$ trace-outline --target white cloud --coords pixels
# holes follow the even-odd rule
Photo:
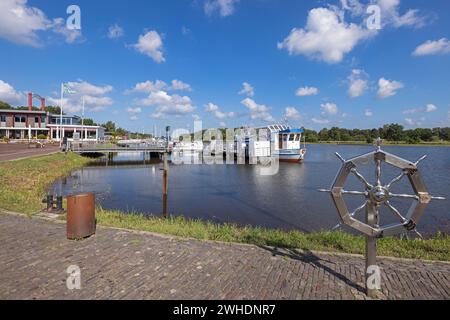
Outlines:
[[[240,1],[238,0],[207,0],[204,4],[204,10],[207,15],[211,15],[215,12],[218,11],[220,15],[220,16],[224,17],[229,16],[233,14],[235,10],[235,4]]]
[[[122,27],[121,28],[118,24],[114,24],[114,25],[109,26],[107,35],[109,39],[114,39],[122,37],[124,35],[124,31]]]
[[[402,88],[404,88],[404,84],[401,82],[388,80],[384,78],[380,78],[378,82],[378,87],[377,97],[381,99],[389,97],[396,95],[396,91]]]
[[[313,118],[311,119],[313,123],[320,124],[328,124],[331,122],[327,119],[323,119]]]
[[[134,88],[125,91],[125,94],[136,93],[149,93],[162,90],[171,91],[169,90],[189,91],[193,91],[190,85],[179,80],[175,79],[171,81],[171,85],[169,85],[165,82],[161,80],[152,81],[148,80],[144,82],[137,83]]]
[[[371,110],[367,109],[364,114],[366,117],[372,117],[373,116],[373,112]]]
[[[57,34],[64,36],[67,43],[74,43],[77,39],[81,38],[81,30],[70,30],[65,27],[65,20],[62,18],[49,19],[43,11],[35,7],[28,6],[27,0],[2,0],[0,3],[0,37],[15,43],[35,47],[42,47],[44,42],[39,35],[44,32],[51,31]]]
[[[442,54],[450,54],[450,41],[446,38],[442,38],[439,40],[433,41],[429,40],[422,44],[417,47],[412,54],[415,56],[435,55]]]
[[[326,104],[321,104],[322,113],[322,116],[332,116],[337,114],[338,112],[338,108],[336,104],[332,103],[324,103]]]
[[[381,9],[381,20],[384,25],[391,25],[395,27],[411,26],[416,27],[421,27],[425,25],[425,18],[419,16],[419,10],[415,9],[408,9],[403,15],[399,13],[400,0],[378,0],[377,3]]]
[[[51,22],[41,10],[27,5],[27,0],[2,0],[0,3],[0,37],[19,44],[29,45],[35,47],[42,46],[37,32],[48,30],[51,26]]]
[[[428,113],[429,113],[433,112],[437,110],[437,107],[436,106],[432,104],[428,104],[426,107],[425,111]]]
[[[222,120],[227,118],[231,118],[235,116],[236,114],[233,112],[227,112],[229,113],[223,112],[221,111],[219,106],[215,104],[211,103],[208,103],[205,107],[205,112],[210,113],[212,113],[217,119]]]
[[[12,86],[8,83],[2,80],[0,80],[0,100],[7,103],[15,105],[16,104],[20,104],[24,102],[25,100],[25,95],[21,93],[16,91],[13,86]]]
[[[376,33],[353,23],[347,24],[339,15],[339,13],[327,8],[315,8],[309,12],[305,28],[296,28],[292,29],[288,37],[278,44],[278,49],[286,49],[292,55],[302,54],[317,60],[322,60],[328,63],[337,63],[343,60],[344,55],[352,51],[355,46],[361,41]]]
[[[419,113],[425,113],[423,112],[429,113],[434,112],[438,109],[437,108],[434,104],[428,104],[424,107],[419,107],[415,108],[407,109],[403,111],[403,114],[408,115]]]
[[[258,104],[253,100],[249,98],[246,98],[240,102],[250,110],[250,116],[251,120],[262,120],[267,122],[271,122],[275,120],[274,119],[273,116],[269,113],[269,109],[266,105],[262,105]]]
[[[180,116],[188,114],[193,112],[195,109],[189,96],[181,96],[177,94],[171,95],[164,91],[160,90],[151,92],[147,98],[137,100],[137,105],[148,106],[152,106],[157,107],[155,111],[152,115],[152,117],[157,118],[165,118],[169,115]]]
[[[165,61],[163,54],[163,42],[160,36],[156,31],[152,30],[147,32],[144,34],[139,36],[138,42],[132,46],[141,53],[146,55],[152,58],[156,63],[161,63]]]
[[[135,115],[134,115],[130,117],[130,120],[133,121],[139,120],[137,119],[139,118]]]
[[[105,95],[113,91],[113,87],[109,85],[98,86],[85,81],[80,80],[76,82],[68,82],[68,86],[75,91],[75,94],[65,95],[63,102],[63,111],[70,113],[76,113],[82,111],[82,98],[84,98],[86,111],[95,112],[99,112],[105,110],[105,108],[113,104],[114,101],[109,97]],[[49,105],[55,105],[59,106],[61,102],[59,97],[50,97],[47,99]]]
[[[142,109],[139,107],[133,108],[129,107],[128,109],[127,107],[127,112],[132,115],[134,115],[138,114],[142,112]]]
[[[302,87],[297,89],[296,94],[298,96],[309,96],[316,95],[319,93],[319,89],[314,87]]]
[[[188,91],[192,91],[192,89],[190,85],[179,80],[175,79],[173,80],[172,80],[170,89],[173,90]]]
[[[248,83],[247,82],[243,82],[243,88],[239,93],[240,95],[244,94],[248,96],[249,97],[253,97],[254,95],[254,88]]]
[[[367,14],[366,9],[369,4],[379,5],[380,10],[382,27],[392,26],[397,28],[405,26],[420,27],[425,26],[425,17],[419,16],[419,10],[415,9],[408,9],[405,14],[400,14],[400,0],[372,0],[367,5],[363,4],[358,0],[341,0],[342,9],[339,14],[343,14],[346,10],[351,12],[352,17],[363,17]]]
[[[296,120],[300,120],[302,117],[299,111],[294,107],[286,107],[285,110],[284,117],[287,119]]]
[[[66,21],[62,18],[56,18],[53,21],[52,26],[52,30],[56,33],[62,35],[65,39],[66,42],[70,44],[77,42],[81,42],[82,40],[82,35],[81,30],[74,29],[72,30],[67,28],[66,25]]]
[[[367,89],[368,87],[368,82],[366,78],[366,76],[363,70],[357,69],[353,69],[351,74],[348,78],[349,83],[348,94],[351,98],[362,96]]]

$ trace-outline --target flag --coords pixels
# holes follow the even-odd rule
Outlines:
[[[77,92],[75,91],[70,88],[68,83],[63,83],[63,92],[66,94],[74,94]]]

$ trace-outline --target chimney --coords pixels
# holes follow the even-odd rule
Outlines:
[[[44,111],[45,111],[45,98],[41,98],[41,110]]]
[[[32,92],[29,92],[28,95],[28,111],[31,111],[32,109],[32,100],[33,96]]]

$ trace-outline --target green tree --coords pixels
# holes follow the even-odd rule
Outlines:
[[[10,104],[7,103],[0,100],[0,109],[4,109],[2,110],[9,109],[13,109]]]

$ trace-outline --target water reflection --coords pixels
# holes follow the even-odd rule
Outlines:
[[[330,230],[338,221],[338,217],[329,195],[317,192],[319,188],[329,187],[340,165],[340,161],[334,156],[334,152],[339,152],[343,157],[348,158],[374,150],[369,146],[309,145],[306,161],[301,164],[290,164],[280,163],[279,173],[271,177],[259,175],[256,165],[170,165],[169,179],[168,209],[170,214],[215,221],[219,223],[230,222],[241,224],[286,229],[295,229],[307,231]],[[110,158],[104,157],[84,168],[74,171],[68,176],[57,181],[52,187],[55,192],[67,194],[82,192],[95,192],[99,204],[106,208],[160,215],[162,210],[162,164],[158,158],[151,158],[140,153],[134,154],[117,154]],[[392,147],[386,146],[385,150],[411,160],[416,160],[426,152],[429,156],[420,166],[430,192],[435,195],[441,195],[450,198],[450,149],[441,147]],[[429,205],[418,229],[426,234],[440,230],[450,233],[449,200],[433,202]],[[384,163],[382,170],[382,182],[387,182],[400,173],[396,169]],[[398,193],[412,193],[408,179],[404,179],[393,187],[392,191]],[[345,195],[350,210],[357,208],[365,199],[360,196]],[[351,175],[348,180],[346,190],[362,190],[361,182]],[[395,199],[391,201],[402,213],[409,209],[410,201]],[[361,166],[358,170],[373,183],[374,175],[372,166]],[[396,218],[384,208],[381,214],[382,224],[396,222]]]

